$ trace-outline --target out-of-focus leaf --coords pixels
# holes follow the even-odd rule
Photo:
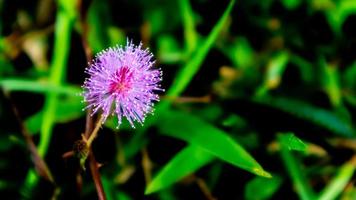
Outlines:
[[[350,161],[341,166],[337,174],[321,192],[319,198],[317,199],[322,200],[332,200],[337,199],[337,198],[345,188],[350,181],[355,171],[356,165],[356,157],[353,157]]]
[[[265,171],[246,150],[231,138],[227,134],[211,125],[190,114],[172,110],[168,110],[164,113],[162,113],[159,119],[159,128],[163,134],[180,139],[184,140],[192,144],[198,145],[219,158],[233,165],[260,176],[271,177],[269,173]]]
[[[356,199],[356,188],[354,184],[353,186],[347,187],[340,198],[342,200],[351,200]]]
[[[279,134],[278,136],[278,140],[281,148],[280,149],[282,159],[287,170],[291,178],[296,189],[296,191],[301,200],[307,200],[314,199],[314,193],[309,184],[306,175],[302,172],[301,165],[291,152],[288,146],[286,146],[283,138],[283,134]]]
[[[273,177],[274,178],[268,179],[261,177],[256,177],[254,178],[246,184],[245,189],[245,199],[248,200],[261,200],[270,199],[273,195],[280,187],[282,183],[282,177],[278,175],[273,175]]]
[[[0,77],[3,77],[7,75],[14,74],[15,71],[13,65],[2,55],[1,55],[2,53],[1,48],[0,46],[0,67],[1,65],[0,70]],[[0,43],[1,43],[1,39],[0,38]],[[1,44],[0,45],[1,47]]]
[[[355,63],[347,68],[343,74],[343,81],[347,88],[353,90],[351,89],[356,89],[356,61]]]
[[[325,128],[337,134],[344,136],[350,137],[354,136],[354,132],[351,125],[343,121],[330,111],[313,106],[304,102],[287,98],[277,97],[266,97],[264,98],[258,98],[254,99],[255,102],[269,106],[283,111],[291,114],[297,117],[313,123],[317,125]]]
[[[329,23],[335,33],[340,34],[341,34],[342,25],[348,16],[355,13],[356,11],[356,1],[348,0],[344,0],[340,1],[336,1],[334,5],[328,9],[326,11],[326,15]]]
[[[178,44],[174,37],[173,37],[169,35],[163,35],[158,38],[158,60],[159,58],[160,62],[167,63],[175,63],[182,60],[183,58],[183,56]]]
[[[282,2],[287,9],[292,10],[298,7],[302,2],[301,0],[282,0]]]
[[[5,152],[9,150],[15,143],[12,141],[11,140],[9,136],[12,134],[5,134],[1,136],[0,137],[0,152]]]
[[[231,60],[233,63],[235,67],[247,69],[254,61],[254,51],[245,37],[239,37],[231,44],[229,48],[225,48],[225,47],[221,49]]]
[[[287,52],[283,51],[281,52],[280,52],[271,59],[268,64],[267,69],[265,76],[265,80],[263,84],[257,91],[257,96],[261,96],[265,95],[268,90],[276,88],[280,85],[281,79],[289,60],[289,55]]]
[[[148,34],[153,37],[165,32],[176,29],[180,24],[181,20],[181,18],[178,12],[177,12],[179,8],[179,1],[166,1],[156,0],[153,0],[149,1],[141,1],[143,7],[148,8],[150,9],[144,9],[143,17],[146,21],[149,27],[149,31],[144,34]]]
[[[200,118],[208,122],[212,122],[219,119],[223,114],[223,111],[219,105],[215,104],[209,104],[209,105],[199,109],[194,110],[194,114]]]
[[[108,2],[104,0],[93,0],[93,1],[89,8],[88,13],[88,22],[89,26],[88,35],[88,42],[94,53],[95,53],[99,52],[105,48],[109,47],[110,43],[108,35],[109,25],[111,20],[110,17],[110,11]]]
[[[122,44],[125,43],[126,39],[125,34],[122,30],[114,26],[109,26],[107,32],[109,38],[110,46],[114,46],[118,44]]]
[[[158,191],[168,187],[174,183],[178,181],[184,177],[194,172],[203,166],[207,164],[212,161],[214,157],[211,153],[200,147],[195,145],[190,145],[182,150],[173,157],[154,178],[151,183],[150,182],[145,191],[145,194],[150,194]]]
[[[64,123],[78,118],[84,115],[86,111],[83,111],[84,105],[81,101],[82,98],[79,96],[78,96],[71,98],[67,98],[58,102],[58,103],[55,115],[55,122],[58,123]],[[43,113],[44,112],[40,111],[25,120],[25,124],[28,129],[30,133],[34,134],[39,132],[41,125],[42,121]]]
[[[64,94],[70,96],[77,96],[79,95],[81,91],[80,87],[74,86],[67,86],[55,85],[45,81],[26,80],[20,79],[2,79],[4,80],[0,80],[0,85],[4,90],[11,91],[22,91],[47,94],[45,93],[50,92],[51,92],[59,94]]]
[[[306,83],[311,83],[313,80],[313,71],[314,67],[311,63],[299,56],[294,54],[293,53],[290,57],[290,62],[296,65],[298,68],[301,75],[302,80]]]
[[[198,40],[198,35],[195,29],[195,26],[194,13],[192,9],[190,4],[190,0],[180,0],[179,2],[181,15],[182,15],[184,31],[185,45],[187,54],[190,55],[196,48]]]
[[[280,136],[280,142],[282,142],[284,146],[288,148],[290,150],[302,151],[305,152],[307,148],[307,146],[302,140],[297,137],[292,133],[287,133]]]
[[[341,102],[341,96],[340,89],[339,76],[338,69],[336,66],[328,65],[325,60],[321,59],[320,62],[321,67],[323,72],[321,77],[322,79],[322,84],[325,91],[328,95],[332,104],[335,106],[339,106]]]
[[[123,191],[119,191],[117,187],[113,184],[113,181],[109,178],[105,176],[101,176],[102,183],[103,187],[107,200],[114,200],[118,199],[123,200],[131,200],[131,198],[126,194]]]

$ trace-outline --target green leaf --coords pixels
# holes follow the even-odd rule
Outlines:
[[[281,148],[280,149],[281,156],[288,173],[292,180],[300,199],[305,200],[309,200],[314,199],[314,193],[311,188],[306,176],[304,172],[302,171],[301,164],[294,156],[289,149],[289,147],[285,145],[283,134],[279,134],[278,136],[278,140]]]
[[[194,172],[203,166],[207,164],[213,160],[214,156],[206,150],[195,145],[190,145],[185,148],[175,155],[163,168],[154,178],[149,184],[145,190],[145,194],[150,194],[158,191],[168,187],[174,183],[178,181],[184,177]]]
[[[356,62],[354,63],[350,66],[347,67],[349,68],[346,68],[343,74],[343,81],[347,88],[351,90],[354,89],[356,89],[356,78],[355,80],[356,74]]]
[[[334,106],[339,106],[341,103],[341,92],[340,85],[338,67],[327,64],[325,60],[323,59],[319,60],[322,70],[322,77],[321,75],[322,81],[322,85],[329,98],[331,102]]]
[[[297,137],[292,133],[288,133],[280,136],[281,138],[280,142],[282,142],[284,146],[288,148],[290,150],[302,151],[305,152],[307,148],[307,146],[302,140]]]
[[[0,80],[0,85],[4,90],[11,91],[22,91],[45,94],[49,92],[53,93],[62,94],[70,96],[77,96],[79,95],[81,91],[80,87],[74,86],[68,86],[56,85],[52,83],[45,81],[28,80],[18,79],[2,79],[4,80]]]
[[[273,175],[273,178],[269,179],[262,177],[256,177],[254,178],[246,184],[245,189],[245,199],[248,200],[261,200],[270,199],[275,192],[279,189],[282,183],[282,177],[277,175]]]
[[[258,175],[267,177],[271,177],[271,175],[263,169],[247,151],[224,132],[190,114],[172,110],[168,110],[160,115],[159,121],[161,132],[166,135],[180,139],[199,146],[205,149],[219,158],[233,165]]]
[[[113,182],[111,178],[104,175],[105,176],[101,176],[102,183],[103,187],[106,197],[107,200],[114,200],[118,199],[123,200],[131,200],[131,198],[124,192],[119,190]]]
[[[124,44],[126,41],[126,37],[124,31],[114,26],[109,26],[107,32],[110,43],[110,46],[114,46],[118,44]]]
[[[297,117],[305,120],[317,125],[325,128],[337,134],[344,136],[350,137],[355,136],[351,125],[341,119],[331,112],[327,110],[313,106],[304,102],[297,100],[281,97],[265,97],[263,98],[255,98],[254,101],[258,103],[272,107],[283,111],[291,114]]]
[[[234,66],[238,68],[242,68],[246,69],[253,64],[254,60],[254,51],[251,46],[248,40],[244,37],[239,37],[241,38],[237,38],[235,42],[231,45],[232,46],[225,51],[223,51],[227,54],[234,64]],[[225,48],[221,49],[224,50],[224,49]]]
[[[322,200],[330,200],[337,199],[337,198],[342,192],[349,183],[355,171],[356,165],[356,157],[353,157],[350,161],[341,166],[337,174],[321,192],[319,198],[317,199]]]
[[[287,66],[289,59],[289,55],[287,52],[284,51],[280,52],[271,59],[268,64],[267,69],[265,76],[265,80],[262,86],[261,85],[257,91],[257,96],[261,96],[265,95],[268,90],[277,88],[280,84],[282,79],[283,74]]]
[[[329,7],[330,8],[326,10],[326,14],[328,21],[334,32],[340,35],[341,35],[342,27],[342,26],[344,22],[348,16],[355,13],[356,11],[356,1],[352,1],[344,0],[342,1],[337,1],[334,5]]]
[[[157,42],[158,50],[158,57],[161,62],[168,63],[175,63],[182,60],[183,58],[182,52],[180,49],[178,44],[176,40],[173,36],[169,35],[163,35],[159,37]]]

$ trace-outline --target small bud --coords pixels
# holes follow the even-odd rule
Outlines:
[[[74,155],[78,158],[79,158],[81,167],[85,170],[85,162],[89,154],[89,146],[88,146],[86,141],[82,140],[79,140],[75,142],[73,148]]]

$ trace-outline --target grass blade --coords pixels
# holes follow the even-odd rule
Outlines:
[[[212,47],[219,34],[223,28],[233,7],[235,3],[235,0],[232,0],[225,11],[222,16],[213,28],[206,39],[205,39],[203,44],[196,51],[196,52],[186,64],[178,73],[175,80],[170,88],[167,92],[167,95],[174,97],[179,96],[183,92],[199,69],[207,55],[209,51]]]
[[[286,146],[283,140],[283,135],[278,135],[278,140],[280,144],[281,148],[280,149],[281,156],[287,170],[295,186],[300,199],[305,200],[309,200],[314,199],[314,195],[305,175],[300,167],[300,163],[298,163],[298,160],[294,157],[290,151],[288,146]]]
[[[204,149],[199,147],[195,145],[190,145],[175,155],[163,168],[154,178],[150,184],[146,187],[145,194],[150,194],[158,191],[168,187],[182,178],[194,172],[211,161],[213,160],[214,156]]]
[[[43,82],[34,80],[12,79],[2,79],[4,80],[0,80],[0,86],[5,90],[13,92],[16,91],[22,91],[36,93],[45,94],[50,92],[53,93],[62,94],[70,96],[78,96],[78,95],[81,91],[82,90],[78,87],[74,86],[69,86],[55,85],[51,83],[47,82]]]
[[[338,173],[322,191],[319,196],[319,200],[330,200],[337,199],[337,198],[345,188],[346,186],[350,181],[354,173],[356,166],[356,157],[353,157],[350,161],[341,166]]]
[[[271,177],[269,173],[264,170],[248,152],[225,133],[224,132],[201,120],[197,117],[178,111],[166,111],[163,115],[163,112],[160,117],[160,128],[163,134],[180,139],[199,146],[221,159],[233,165],[260,176]]]

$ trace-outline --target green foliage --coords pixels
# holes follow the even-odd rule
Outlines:
[[[297,137],[292,133],[287,133],[289,134],[284,134],[280,136],[280,142],[283,144],[280,144],[286,147],[290,150],[293,150],[305,152],[307,148],[307,146],[302,140]]]
[[[46,81],[38,81],[19,79],[2,79],[4,80],[0,80],[0,86],[6,91],[13,92],[20,91],[36,93],[45,94],[51,92],[51,93],[55,93],[59,95],[78,96],[81,92],[80,88],[76,86],[67,86],[57,85],[50,83]]]
[[[277,98],[271,97],[267,97],[263,99],[255,99],[255,101],[262,104],[267,105],[291,114],[296,117],[303,119],[317,125],[325,128],[339,135],[350,137],[354,136],[354,132],[351,125],[341,119],[333,113],[324,109],[318,108],[304,102],[287,98],[283,98],[279,97]]]
[[[198,118],[188,114],[176,111],[167,111],[161,115],[159,120],[161,132],[170,136],[187,141],[188,142],[199,146],[210,152],[210,153],[227,162],[257,175],[267,177],[271,177],[271,175],[263,169],[247,151],[225,133]]]
[[[355,161],[355,156],[352,160],[346,163],[339,168],[338,172],[335,176],[330,182],[321,192],[319,198],[319,200],[332,200],[337,198],[344,189],[351,179],[354,173],[356,168]]]
[[[92,149],[100,167],[100,177],[107,199],[143,199],[145,195],[162,200],[187,199],[252,199],[296,198],[312,200],[355,199],[356,189],[352,183],[355,170],[355,144],[356,72],[354,31],[351,26],[355,24],[356,0],[287,0],[241,1],[185,0],[167,1],[155,0],[117,1],[102,0],[84,1],[58,0],[53,3],[39,1],[18,5],[12,1],[0,1],[0,90],[6,95],[0,94],[0,191],[10,195],[14,199],[53,199],[65,197],[96,199],[96,190],[89,168],[81,173],[76,166],[77,159],[69,157],[74,142],[80,138],[87,124],[80,86],[87,75],[83,72],[88,59],[109,46],[124,45],[128,37],[136,44],[140,41],[154,53],[156,64],[163,72],[163,87],[168,91],[160,94],[162,101],[155,106],[154,116],[147,116],[144,126],[133,129],[126,120],[117,130],[117,116],[109,117],[94,141]],[[36,148],[49,167],[57,183],[53,185],[41,179],[42,174],[34,169],[39,165],[32,155]],[[10,105],[15,105],[21,119],[17,122]],[[32,42],[39,36],[43,46],[39,47]],[[20,124],[31,135],[24,138]],[[231,107],[224,107],[227,97]],[[31,139],[35,146],[28,145]],[[284,130],[274,134],[273,130]],[[18,183],[24,184],[18,189]]]
[[[155,177],[152,181],[147,187],[144,194],[150,194],[166,188],[183,178],[183,177],[193,173],[200,168],[205,165],[212,161],[214,157],[210,152],[196,145],[192,144],[182,150],[173,157],[163,168]]]
[[[278,175],[273,175],[273,177],[274,178],[268,179],[261,177],[256,177],[254,178],[246,184],[245,191],[245,199],[248,200],[260,200],[271,199],[274,193],[278,190],[284,180]]]
[[[235,1],[236,0],[232,0],[225,11],[222,16],[213,28],[208,36],[195,52],[192,56],[195,59],[190,59],[181,69],[178,73],[175,79],[170,88],[167,92],[167,95],[173,96],[173,97],[177,96],[183,92],[193,77],[198,71],[207,55],[209,51],[212,47],[219,34],[223,28],[234,5]],[[190,42],[188,38],[185,39]]]
[[[279,134],[281,135],[278,135],[278,141],[280,145],[280,152],[282,159],[290,177],[292,180],[297,191],[298,196],[303,200],[307,200],[314,199],[315,196],[309,183],[305,173],[303,172],[301,164],[298,158],[293,155],[290,151],[289,149],[290,147],[285,145],[285,137],[283,134]]]

